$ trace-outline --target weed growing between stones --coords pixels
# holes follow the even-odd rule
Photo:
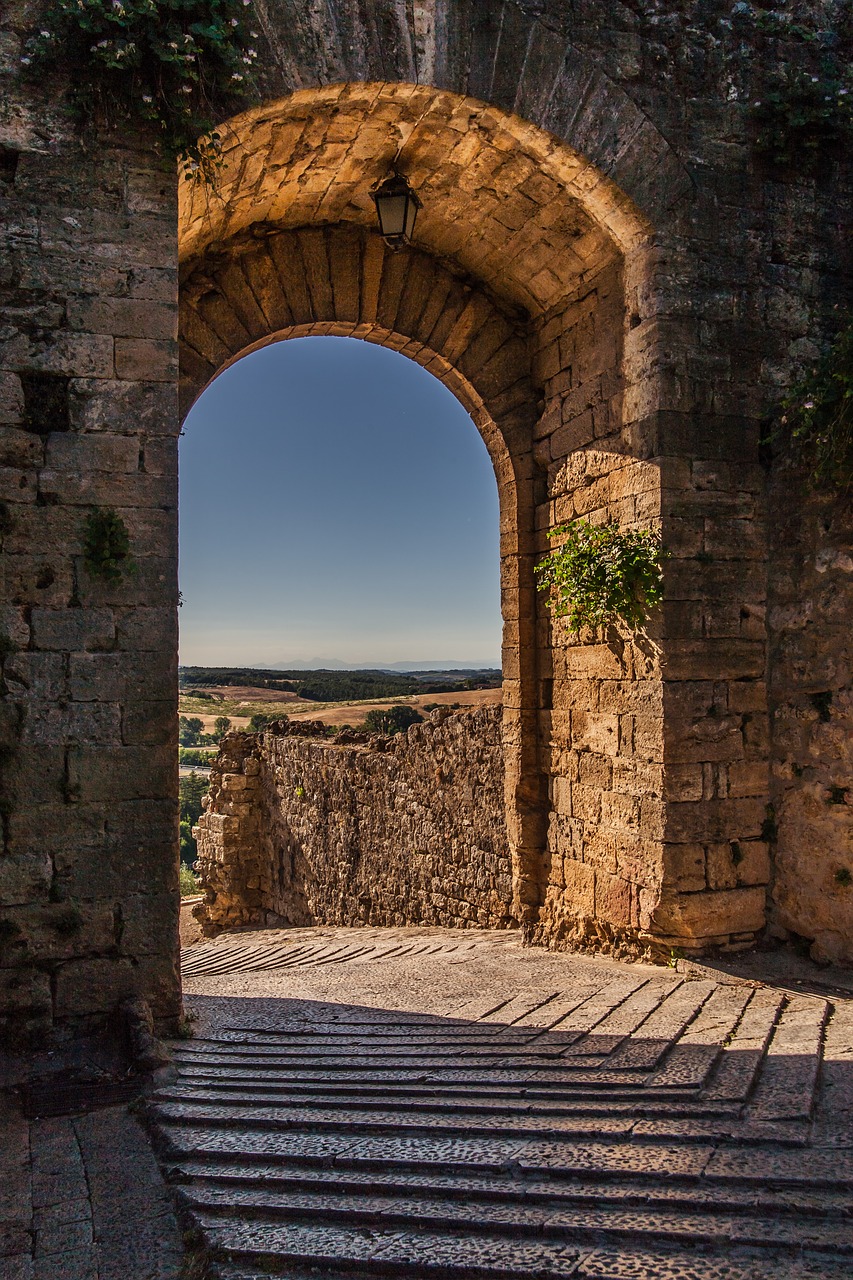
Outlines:
[[[87,519],[84,543],[84,562],[90,573],[111,584],[117,584],[125,574],[135,572],[136,566],[130,551],[129,535],[125,523],[113,508],[100,508],[92,511]]]
[[[70,73],[72,106],[80,119],[110,128],[129,122],[155,126],[165,154],[182,160],[187,175],[210,179],[217,162],[220,139],[213,129],[217,116],[230,113],[251,86],[256,53],[251,43],[258,33],[250,30],[245,15],[249,0],[48,0],[38,32],[28,40],[22,60],[24,70],[39,78],[49,69]]]
[[[666,554],[658,534],[651,530],[624,530],[615,524],[595,525],[584,519],[556,527],[548,537],[566,539],[537,565],[538,589],[550,592],[549,604],[557,617],[567,617],[570,628],[577,632],[583,627],[596,628],[620,621],[634,631],[644,624],[650,612],[663,598],[663,560]]]

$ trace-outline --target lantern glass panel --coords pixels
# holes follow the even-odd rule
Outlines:
[[[406,193],[389,195],[380,195],[376,202],[382,236],[390,237],[401,236],[406,233],[407,215],[407,206],[411,203]]]

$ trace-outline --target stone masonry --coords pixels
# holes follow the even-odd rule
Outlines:
[[[663,948],[748,947],[764,927],[805,938],[819,956],[851,956],[853,925],[849,618],[853,609],[849,514],[759,444],[784,389],[815,356],[851,297],[850,156],[837,151],[773,166],[756,151],[749,77],[769,56],[757,14],[723,0],[674,6],[603,0],[427,0],[309,8],[297,0],[254,0],[261,73],[244,113],[222,123],[223,161],[215,189],[178,187],[150,137],[79,129],[68,113],[65,81],[25,83],[19,74],[22,40],[39,23],[40,0],[9,0],[0,17],[0,188],[5,234],[0,274],[0,534],[3,562],[0,1009],[26,1035],[101,1019],[126,995],[145,995],[163,1028],[178,1017],[175,754],[178,359],[185,407],[225,365],[259,344],[302,334],[345,333],[398,349],[438,375],[471,412],[494,461],[501,506],[506,831],[512,866],[512,912],[530,937],[559,946],[653,936]],[[577,516],[659,527],[669,550],[664,607],[645,634],[571,635],[553,622],[535,592],[532,569],[554,525]],[[392,255],[375,234],[369,188],[397,155],[424,202],[412,250]],[[127,524],[137,571],[112,587],[89,575],[82,552],[87,517],[113,507]],[[843,40],[832,0],[803,0],[796,15]]]
[[[357,741],[338,744],[320,733],[304,737],[304,724],[258,735],[229,734],[212,769],[210,795],[196,831],[205,901],[195,910],[207,931],[248,923],[305,925],[317,923],[391,925],[415,923],[463,927],[506,927],[511,925],[512,877],[505,822],[500,710],[484,709],[468,715],[434,711],[429,720],[391,738],[344,733]]]

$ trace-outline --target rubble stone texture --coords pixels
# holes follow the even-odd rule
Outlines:
[[[67,113],[63,83],[24,84],[17,75],[22,41],[39,17],[33,0],[11,0],[0,19],[0,186],[5,228],[0,374],[3,705],[0,1006],[26,1031],[102,1018],[125,995],[144,994],[162,1027],[178,1017],[175,714],[178,329],[185,405],[228,362],[260,343],[305,333],[347,333],[400,349],[442,378],[472,413],[494,460],[501,502],[505,690],[503,732],[513,914],[532,938],[554,945],[648,937],[684,950],[749,945],[769,917],[775,929],[805,935],[821,956],[851,958],[850,813],[850,511],[811,494],[803,474],[760,465],[758,436],[793,373],[814,356],[850,283],[850,179],[842,156],[814,169],[763,164],[724,56],[731,6],[631,7],[622,3],[430,0],[412,7],[381,0],[356,12],[341,0],[309,11],[295,0],[255,0],[261,69],[255,99],[222,129],[225,159],[215,188],[181,192],[176,238],[176,177],[147,137],[79,131]],[[669,549],[665,605],[646,635],[569,635],[534,592],[532,568],[553,525],[576,516],[660,527]],[[394,256],[375,235],[369,189],[402,146],[401,165],[424,200],[414,248]],[[92,508],[115,507],[127,526],[138,573],[109,585],[89,574],[81,551]],[[832,27],[832,4],[810,6]]]
[[[500,710],[484,709],[469,715],[441,715],[391,739],[371,738],[367,744],[337,745],[327,739],[272,733],[229,736],[211,772],[210,794],[197,829],[200,871],[207,898],[195,912],[207,929],[256,924],[402,925],[409,923],[503,927],[513,924],[511,865],[506,833]]]

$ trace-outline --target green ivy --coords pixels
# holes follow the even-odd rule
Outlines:
[[[826,353],[792,389],[783,403],[782,425],[799,460],[810,467],[814,482],[824,488],[832,487],[844,491],[853,484],[853,319],[844,325]]]
[[[738,95],[744,99],[757,153],[778,167],[812,169],[819,163],[825,166],[829,159],[853,143],[853,75],[850,58],[853,24],[841,6],[831,18],[823,7],[812,13],[776,2],[737,0],[725,25],[730,31],[725,61]]]
[[[761,98],[752,104],[751,112],[758,151],[780,166],[815,162],[829,150],[853,141],[853,77],[848,70],[840,72],[833,68],[824,68],[817,76],[802,68],[784,67],[767,74]]]
[[[218,116],[231,111],[252,86],[256,52],[251,43],[258,33],[250,30],[245,17],[249,0],[48,0],[39,31],[28,40],[22,64],[33,77],[41,77],[46,69],[70,73],[72,100],[77,116],[111,128],[127,122],[154,125],[167,155],[183,158],[187,173],[208,176],[219,146],[219,136],[211,132]]]
[[[116,511],[110,508],[100,508],[91,512],[86,523],[84,543],[84,561],[87,568],[92,574],[111,584],[117,584],[124,575],[135,572],[136,566],[130,551],[130,542],[127,527]]]
[[[578,631],[583,627],[596,628],[621,621],[633,631],[644,625],[651,609],[658,605],[663,597],[662,563],[665,555],[659,536],[651,530],[624,530],[615,524],[595,525],[583,519],[554,529],[548,536],[566,539],[537,565],[538,589],[550,593],[549,605],[557,617],[567,617],[571,630]]]

